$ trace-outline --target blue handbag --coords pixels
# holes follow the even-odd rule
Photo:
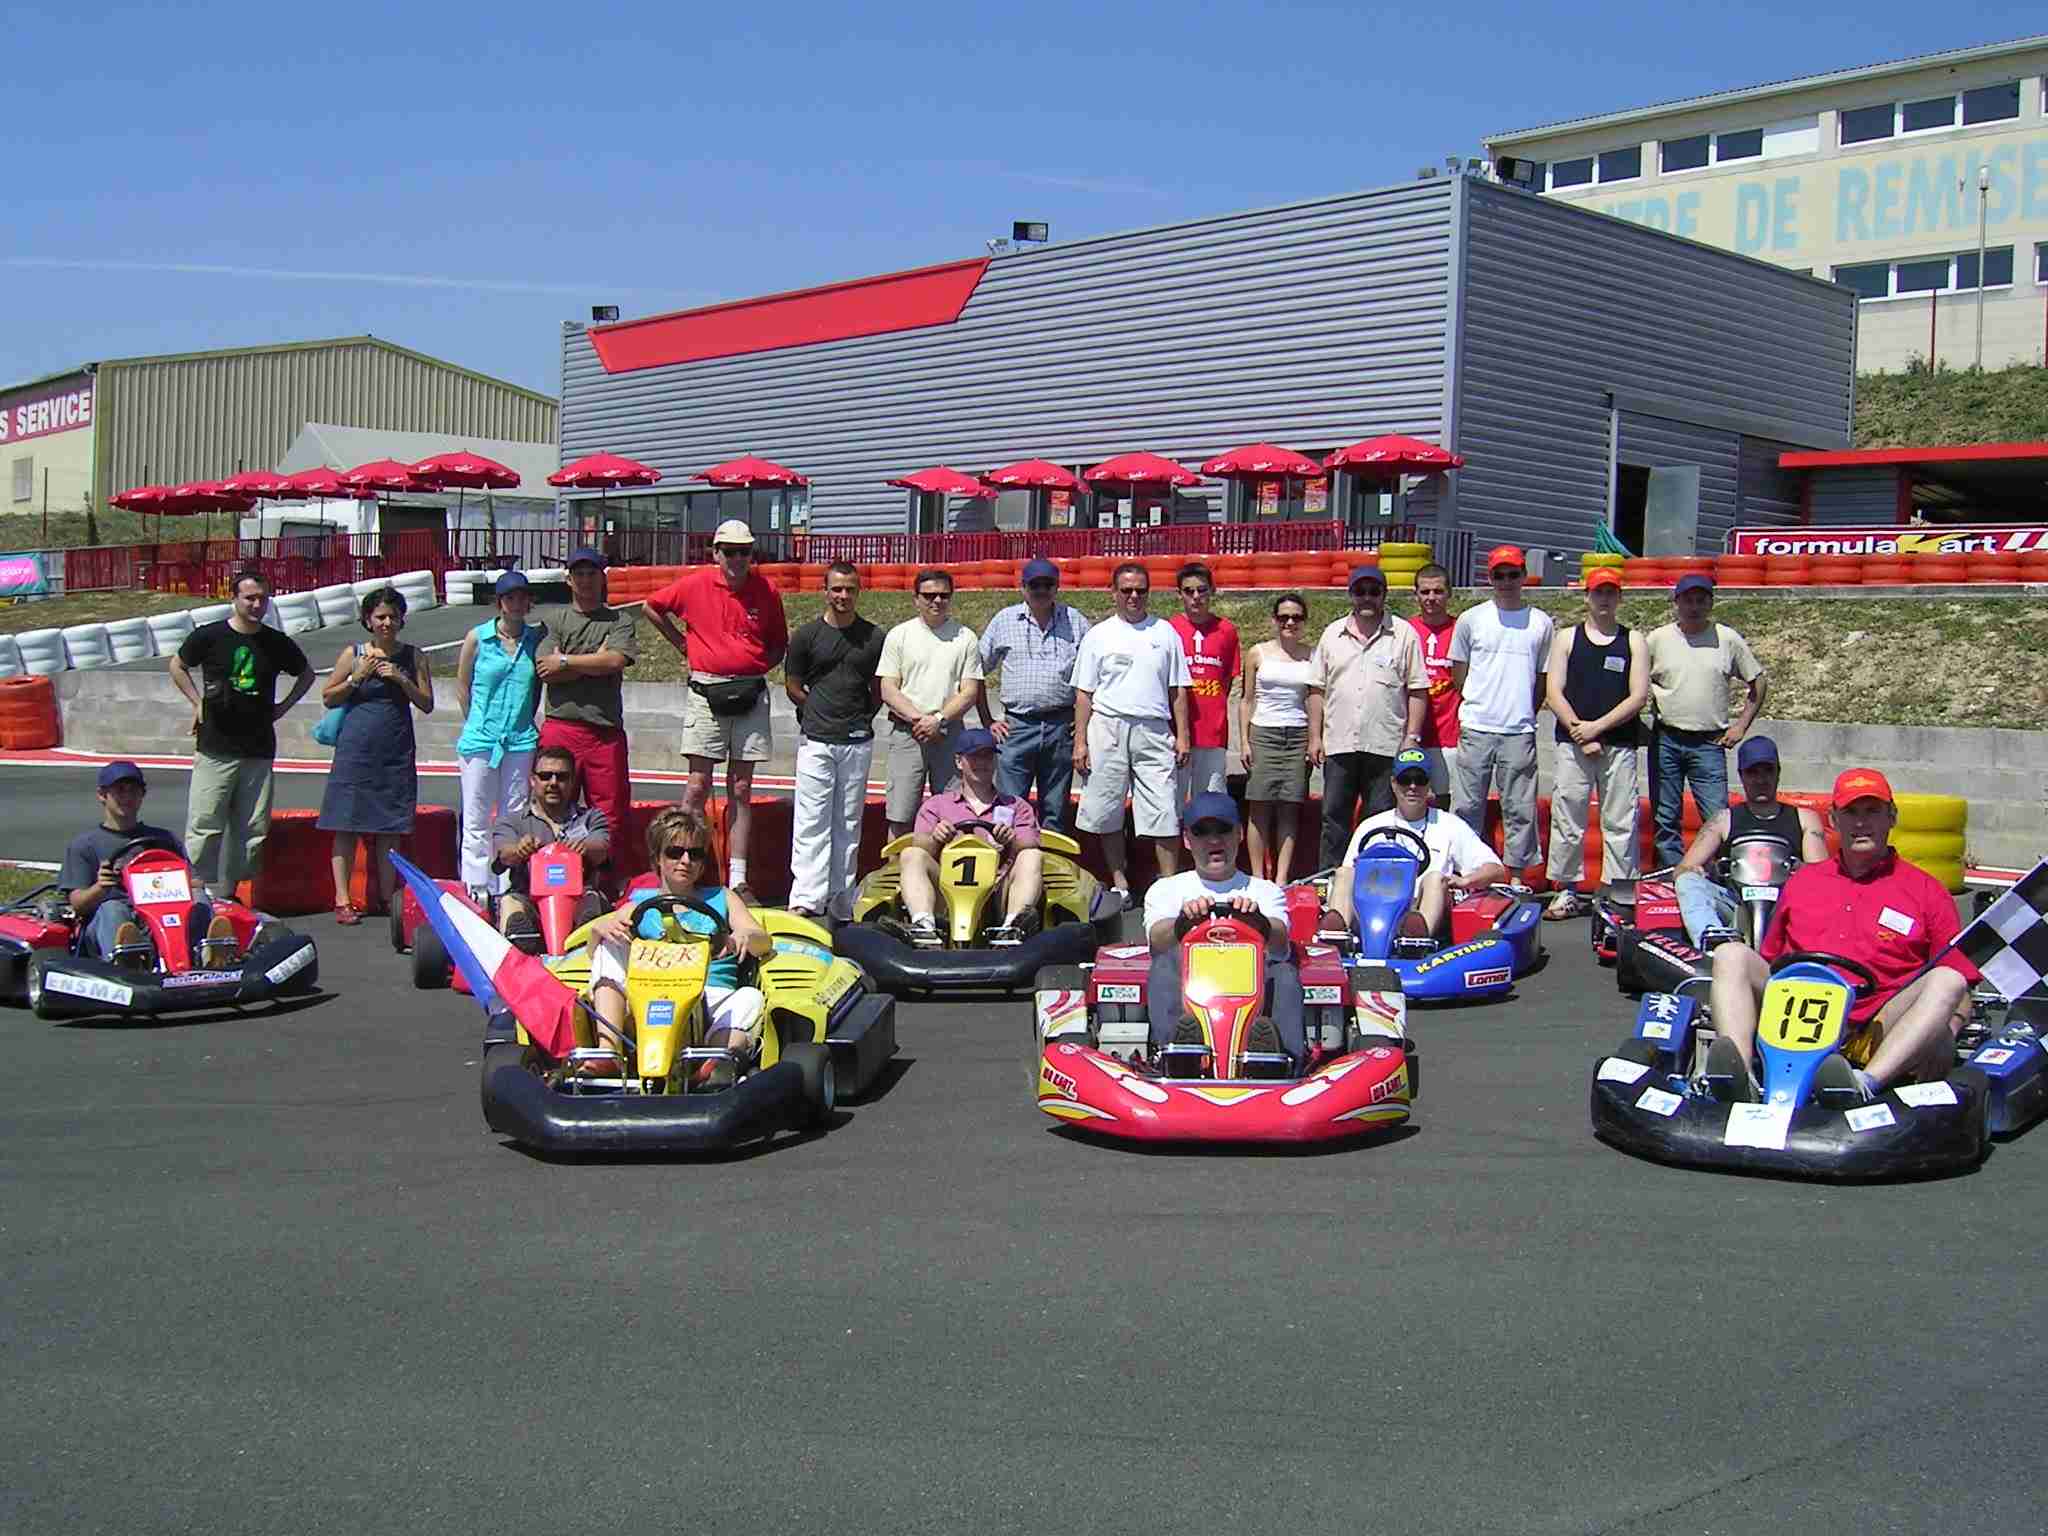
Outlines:
[[[329,748],[337,746],[344,720],[350,706],[345,704],[328,708],[311,732],[314,741]]]

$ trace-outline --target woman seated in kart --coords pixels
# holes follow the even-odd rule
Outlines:
[[[1841,1048],[1824,1063],[1816,1080],[1821,1087],[1853,1088],[1870,1100],[1895,1082],[1941,1079],[1954,1067],[1954,1039],[1969,1018],[1970,962],[1957,952],[1942,953],[1961,929],[1953,898],[1935,878],[1899,858],[1888,842],[1898,815],[1887,779],[1872,769],[1851,769],[1835,780],[1831,813],[1840,853],[1805,865],[1791,875],[1759,948],[1731,940],[1713,950],[1712,1021],[1718,1037],[1709,1052],[1706,1075],[1730,1082],[1736,1100],[1753,1103],[1759,1092],[1750,1065],[1761,999],[1775,961],[1795,951],[1834,954],[1867,967],[1879,985],[1859,992],[1851,1004]]]
[[[648,847],[661,894],[698,901],[722,916],[730,932],[710,963],[703,996],[707,1025],[704,1045],[731,1051],[737,1065],[744,1066],[759,1050],[765,999],[760,988],[740,985],[739,961],[749,956],[759,958],[771,953],[772,941],[739,898],[723,886],[699,884],[711,871],[712,851],[708,824],[699,813],[677,807],[660,812],[648,829]],[[594,923],[590,929],[589,994],[593,1011],[614,1041],[626,1038],[628,965],[633,939],[675,938],[679,930],[709,935],[716,926],[701,913],[678,907],[671,917],[651,910],[635,916],[640,893]],[[698,1076],[709,1079],[716,1064],[707,1062]]]
[[[1432,807],[1428,760],[1422,749],[1408,748],[1396,754],[1393,770],[1394,808],[1367,818],[1356,827],[1342,865],[1332,874],[1328,907],[1347,932],[1357,927],[1353,890],[1355,863],[1362,847],[1377,832],[1391,828],[1404,829],[1425,840],[1430,860],[1417,881],[1415,899],[1401,924],[1400,937],[1430,939],[1442,936],[1453,893],[1482,889],[1507,880],[1506,867],[1462,818]]]
[[[1027,799],[998,793],[995,782],[997,744],[991,731],[978,727],[961,732],[954,756],[959,776],[953,789],[928,797],[919,808],[913,827],[913,843],[899,855],[900,892],[914,944],[934,947],[943,942],[936,921],[936,883],[940,851],[966,822],[991,823],[985,834],[1003,853],[995,894],[1003,900],[1004,921],[986,935],[991,943],[1020,943],[1038,929],[1044,865],[1036,816]]]
[[[1818,812],[1784,803],[1778,797],[1781,769],[1778,751],[1772,738],[1752,735],[1737,750],[1737,767],[1745,797],[1743,803],[1707,819],[1674,872],[1673,886],[1688,938],[1695,948],[1710,950],[1734,935],[1733,925],[1741,908],[1733,892],[1706,873],[1725,845],[1738,839],[1761,835],[1783,839],[1802,863],[1818,863],[1828,859],[1825,831]]]

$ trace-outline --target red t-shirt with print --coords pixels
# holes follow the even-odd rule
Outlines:
[[[1190,703],[1191,747],[1198,748],[1227,748],[1229,741],[1229,692],[1242,671],[1237,630],[1231,621],[1219,617],[1199,631],[1183,612],[1169,618],[1186,654],[1191,674]]]
[[[1439,627],[1431,627],[1419,614],[1408,617],[1420,644],[1428,680],[1428,700],[1420,744],[1425,747],[1456,747],[1459,741],[1459,712],[1461,697],[1452,681],[1451,640],[1456,627],[1456,617],[1447,617]]]

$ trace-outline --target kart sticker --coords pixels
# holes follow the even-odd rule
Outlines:
[[[659,999],[649,1002],[646,1009],[645,1022],[649,1027],[665,1028],[673,1026],[675,1017],[675,1002],[671,999]]]
[[[1626,1084],[1632,1084],[1638,1081],[1651,1070],[1647,1065],[1611,1056],[1602,1062],[1596,1074],[1596,1081],[1614,1081]]]
[[[1639,1033],[1645,1039],[1670,1040],[1673,1026],[1669,1021],[1656,1020],[1644,1023]]]
[[[1508,984],[1512,979],[1512,969],[1507,967],[1501,967],[1474,971],[1467,974],[1464,980],[1464,985],[1468,990]]]
[[[1860,1132],[1891,1126],[1897,1122],[1888,1104],[1877,1103],[1855,1107],[1847,1112],[1846,1119],[1851,1129]]]
[[[1149,954],[1148,947],[1141,945],[1128,945],[1105,948],[1102,953],[1113,958],[1123,959],[1134,958]]]
[[[1681,1095],[1651,1086],[1645,1088],[1636,1101],[1636,1107],[1668,1118],[1675,1113],[1683,1101]]]
[[[829,965],[834,957],[831,951],[811,941],[778,935],[773,937],[773,948],[778,953],[796,955]]]
[[[1904,936],[1910,936],[1915,926],[1912,918],[1885,905],[1881,910],[1878,919],[1880,925]]]
[[[1731,1147],[1747,1146],[1770,1150],[1784,1150],[1793,1111],[1791,1104],[1763,1104],[1745,1103],[1731,1106],[1724,1137],[1724,1145]]]
[[[1780,888],[1775,886],[1745,885],[1739,888],[1740,899],[1744,901],[1775,900],[1780,896]]]
[[[1306,1004],[1338,1004],[1342,1002],[1342,988],[1338,986],[1312,986],[1304,988],[1304,1000]]]
[[[1418,963],[1415,967],[1416,974],[1425,973],[1462,958],[1483,952],[1491,941],[1479,940],[1445,950]]]
[[[1041,1062],[1040,1075],[1040,1096],[1049,1091],[1067,1100],[1078,1100],[1078,1085],[1075,1079],[1045,1062]]]
[[[1098,1001],[1111,1002],[1135,1002],[1139,1000],[1141,989],[1137,984],[1104,984],[1097,987]]]
[[[1990,1065],[2001,1065],[2011,1060],[2015,1053],[2009,1048],[1986,1048],[1978,1052],[1972,1059],[1973,1064]]]
[[[1953,1087],[1945,1081],[1929,1083],[1901,1085],[1892,1090],[1902,1103],[1918,1107],[1928,1107],[1942,1105],[1954,1105],[1959,1102]]]
[[[1332,1078],[1318,1076],[1283,1092],[1280,1102],[1285,1105],[1296,1106],[1310,1101],[1330,1089],[1336,1080]]]
[[[100,978],[54,971],[45,974],[44,985],[46,991],[71,995],[120,1007],[132,1005],[134,994],[132,987]]]
[[[542,876],[544,884],[551,887],[562,886],[568,884],[568,870],[566,864],[550,863],[543,867]]]
[[[222,970],[204,970],[171,975],[163,978],[162,985],[167,988],[181,988],[238,982],[241,978],[241,972]]]
[[[158,920],[164,928],[169,929],[179,928],[182,924],[182,918],[179,913],[167,912],[160,915]]]
[[[266,980],[273,984],[280,984],[313,963],[316,953],[312,945],[308,944],[292,953],[265,972]]]
[[[172,902],[189,902],[190,890],[187,874],[184,870],[170,869],[137,872],[128,877],[131,900],[138,905]]]

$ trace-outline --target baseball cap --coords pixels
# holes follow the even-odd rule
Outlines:
[[[1623,586],[1621,573],[1612,567],[1596,567],[1587,571],[1583,579],[1583,585],[1589,591],[1597,587],[1609,586],[1619,589]]]
[[[1874,797],[1891,804],[1895,799],[1888,781],[1882,773],[1866,768],[1857,768],[1846,771],[1837,777],[1833,788],[1832,803],[1835,808],[1843,808],[1859,799]]]
[[[511,592],[530,590],[529,578],[523,572],[516,570],[507,570],[500,575],[494,584],[494,595],[501,598]]]
[[[714,533],[712,542],[714,547],[739,546],[749,548],[755,543],[753,531],[747,523],[738,519],[729,519],[720,523]]]
[[[1753,736],[1744,740],[1737,749],[1737,766],[1739,771],[1761,763],[1776,765],[1780,762],[1779,753],[1774,741],[1766,736]]]
[[[1384,573],[1375,565],[1360,565],[1352,568],[1347,581],[1347,589],[1356,588],[1363,580],[1384,589],[1387,585]]]
[[[1714,583],[1711,577],[1701,572],[1689,572],[1679,577],[1673,589],[1674,597],[1695,590],[1704,591],[1710,594],[1715,590]]]
[[[1059,578],[1058,568],[1053,561],[1043,558],[1035,558],[1026,562],[1020,570],[1020,584],[1027,584],[1033,581],[1044,580],[1052,581],[1056,586]]]
[[[146,779],[137,764],[129,760],[114,760],[101,767],[97,775],[97,788],[105,790],[120,782],[131,780],[146,786]]]
[[[1185,809],[1183,825],[1191,830],[1203,822],[1219,822],[1234,829],[1242,825],[1235,801],[1226,793],[1211,790],[1199,793],[1192,798]]]
[[[1420,748],[1407,748],[1397,752],[1393,760],[1392,776],[1397,781],[1408,773],[1420,773],[1427,779],[1429,766],[1426,754]]]
[[[976,727],[963,731],[957,739],[954,751],[956,755],[964,756],[996,751],[997,743],[993,734],[989,729]]]
[[[1489,572],[1501,566],[1508,566],[1518,569],[1526,569],[1525,552],[1519,547],[1505,544],[1493,548],[1487,555],[1486,568]]]
[[[584,546],[576,549],[570,557],[566,567],[573,569],[577,564],[590,563],[600,570],[605,569],[606,561],[603,555],[594,547]]]

